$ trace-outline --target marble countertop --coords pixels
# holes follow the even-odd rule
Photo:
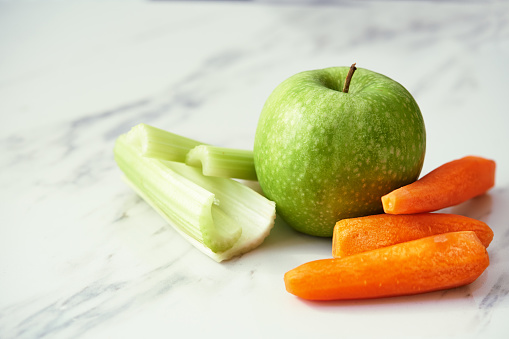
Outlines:
[[[507,2],[303,1],[271,3],[267,1],[238,2],[54,1],[45,2],[0,2],[0,246],[0,338],[311,338],[509,338],[509,119],[507,111],[509,68],[509,7]],[[422,110],[427,130],[427,151],[423,174],[450,160],[474,153],[497,161],[496,186],[487,194],[447,210],[482,220],[492,227],[496,236],[488,249],[491,266],[470,286],[414,296],[361,301],[321,303],[303,301],[284,291],[284,272],[309,260],[331,257],[330,239],[313,238],[293,231],[279,219],[271,234],[257,250],[223,263],[214,262],[183,240],[121,180],[121,174],[113,161],[112,150],[115,138],[141,122],[220,146],[251,149],[260,108],[277,83],[304,70],[354,63],[399,80],[414,95]]]

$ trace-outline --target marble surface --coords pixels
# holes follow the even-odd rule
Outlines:
[[[241,2],[50,1],[45,3],[9,1],[0,3],[0,299],[0,338],[277,338],[332,338],[509,338],[509,295],[509,119],[507,111],[509,68],[509,5],[504,1],[461,2],[349,1]],[[297,234],[280,220],[259,249],[228,262],[216,263],[189,245],[125,185],[111,155],[115,138],[140,121],[216,145],[251,149],[259,113],[267,96],[279,82],[299,71],[338,65],[349,65],[353,62],[396,79],[413,93],[423,112],[429,138],[423,174],[445,162],[473,153],[497,160],[497,184],[488,194],[447,210],[480,219],[490,225],[496,235],[488,250],[492,264],[475,283],[461,288],[415,296],[363,301],[320,303],[303,301],[285,292],[282,275],[291,268],[311,260],[330,257],[331,241]]]

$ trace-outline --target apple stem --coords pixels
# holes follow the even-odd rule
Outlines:
[[[347,93],[348,93],[351,80],[354,73],[357,68],[355,67],[357,63],[353,63],[350,68],[346,78],[344,84],[342,92]]]

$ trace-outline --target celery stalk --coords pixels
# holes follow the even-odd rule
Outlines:
[[[125,175],[125,179],[132,188],[168,222],[179,233],[201,251],[217,261],[225,260],[249,251],[260,245],[273,227],[275,216],[275,204],[253,190],[232,179],[203,176],[198,169],[180,163],[148,158],[141,155],[143,151],[143,128],[138,125],[128,133],[120,136],[116,142],[114,152],[116,162]]]
[[[206,145],[199,145],[189,151],[186,157],[186,164],[192,166],[201,167],[204,175],[211,176],[242,179],[249,180],[257,180],[254,164],[253,155],[253,151],[235,149]]]
[[[207,145],[198,141],[191,139],[145,124],[140,124],[132,128],[129,135],[140,149],[142,156],[156,159],[180,162],[184,162],[191,166],[201,168],[204,175],[228,178],[233,178],[249,180],[257,180],[254,164],[253,156],[253,152],[248,150],[241,150]]]
[[[146,124],[141,123],[132,128],[128,136],[140,149],[141,155],[147,157],[170,161],[185,162],[187,153],[196,146],[204,144],[198,141],[181,136]]]

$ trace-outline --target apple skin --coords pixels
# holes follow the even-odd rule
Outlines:
[[[424,122],[419,107],[412,96],[402,85],[383,75],[366,69],[358,68],[352,77],[348,94],[341,91],[350,67],[332,67],[323,69],[302,72],[287,79],[274,90],[265,103],[258,122],[253,150],[255,167],[260,185],[265,195],[276,203],[277,212],[289,225],[301,232],[316,236],[331,237],[335,223],[340,219],[383,213],[381,197],[393,190],[417,180],[422,169],[425,154],[426,138]]]

